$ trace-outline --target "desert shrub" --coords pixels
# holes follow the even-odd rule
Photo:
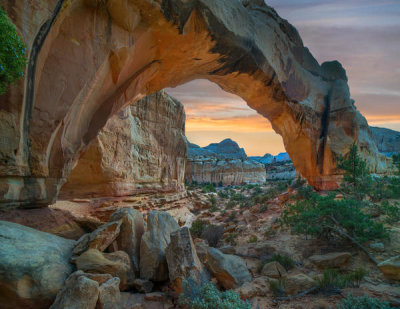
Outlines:
[[[295,266],[295,262],[289,255],[285,254],[274,254],[272,258],[268,260],[267,259],[267,263],[275,261],[282,265],[286,270],[290,270],[291,269]]]
[[[251,309],[250,303],[241,299],[239,294],[232,290],[228,290],[223,292],[219,291],[211,282],[200,284],[195,284],[192,280],[188,280],[183,282],[183,293],[180,295],[178,303],[181,305],[187,306],[192,309],[210,309],[214,308],[225,309]]]
[[[232,233],[230,233],[226,236],[225,241],[230,244],[232,245],[236,245],[237,244],[236,239],[238,236],[238,234],[234,232]]]
[[[227,199],[229,198],[229,193],[227,191],[223,190],[219,190],[218,193],[218,195],[220,198]]]
[[[372,298],[367,295],[359,297],[354,297],[354,296],[350,294],[343,300],[341,304],[337,305],[336,309],[389,309],[391,308],[389,304],[376,298]]]
[[[210,209],[211,212],[215,212],[218,211],[217,202],[217,200],[215,196],[211,196],[210,195],[209,200],[211,204]]]
[[[201,220],[197,220],[192,223],[192,227],[190,228],[190,232],[193,237],[198,238],[199,238],[207,225],[207,223]]]
[[[231,201],[241,202],[246,200],[246,198],[243,194],[239,193],[235,193],[231,195]]]
[[[225,207],[226,209],[230,209],[236,206],[237,204],[238,203],[232,200],[231,200],[229,201],[228,202]]]
[[[268,205],[266,204],[262,204],[264,205],[261,205],[260,209],[260,213],[265,212],[268,210]]]
[[[248,243],[256,243],[258,239],[256,235],[251,235],[250,239],[249,237]]]
[[[343,274],[339,273],[337,269],[325,269],[323,273],[322,277],[317,279],[317,285],[320,290],[325,291],[345,288],[346,287],[352,287],[359,286],[366,273],[366,272],[363,268],[359,268],[354,271],[350,273]]]
[[[216,192],[216,187],[214,183],[210,183],[206,184],[203,184],[202,188],[202,192],[205,193]]]
[[[338,236],[350,240],[353,238],[360,242],[388,237],[388,233],[381,223],[377,223],[361,211],[362,203],[356,200],[351,199],[335,200],[335,194],[331,194],[327,196],[321,196],[313,192],[309,199],[297,201],[295,204],[289,206],[281,215],[281,223],[290,226],[292,233],[308,235],[328,240]]]
[[[269,282],[269,287],[271,292],[272,292],[275,297],[279,297],[285,295],[285,280],[282,278],[281,278],[277,280],[273,280]]]
[[[14,83],[23,76],[23,73],[26,63],[25,53],[26,49],[24,44],[18,36],[16,28],[7,16],[5,12],[0,7],[0,95],[6,93],[8,85]]]
[[[381,208],[384,214],[388,216],[387,217],[386,222],[390,224],[400,221],[400,206],[398,202],[396,202],[390,203],[390,202],[386,200],[381,203]]]
[[[237,221],[236,216],[236,212],[234,211],[232,211],[229,216],[228,221],[232,222],[236,222]]]
[[[201,234],[200,238],[207,240],[208,244],[213,247],[216,247],[222,237],[224,232],[224,228],[223,225],[218,225],[208,224],[203,230]]]
[[[294,196],[296,200],[297,199],[309,199],[312,195],[314,191],[314,189],[310,186],[307,184],[303,186],[298,188],[297,191],[296,195]]]

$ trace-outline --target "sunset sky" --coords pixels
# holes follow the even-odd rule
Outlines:
[[[352,98],[356,100],[356,106],[368,120],[370,125],[400,130],[400,0],[267,0],[266,2],[277,10],[281,17],[288,19],[299,31],[304,43],[308,47],[319,62],[338,60],[342,63],[347,71]],[[218,142],[225,138],[231,138],[244,147],[248,155],[262,155],[266,153],[276,154],[284,150],[281,137],[273,132],[268,121],[249,108],[241,98],[223,91],[216,85],[204,80],[196,80],[173,89],[166,89],[169,93],[179,99],[184,104],[187,117],[186,124],[186,134],[191,142],[204,146],[212,142]]]

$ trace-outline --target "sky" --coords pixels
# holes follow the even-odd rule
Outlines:
[[[275,8],[279,15],[287,20],[297,28],[303,40],[304,45],[308,47],[316,59],[321,63],[325,61],[339,60],[346,69],[352,98],[356,101],[356,106],[367,119],[370,125],[384,127],[400,131],[400,0],[266,0],[267,4]],[[206,80],[197,80],[166,91],[181,101],[185,105],[186,117],[186,135],[190,141],[204,147],[212,142],[218,142],[228,137],[238,142],[240,146],[245,148],[247,155],[263,155],[267,153],[276,154],[285,150],[280,136],[274,133],[268,120],[251,110],[241,98],[223,91],[216,85]]]

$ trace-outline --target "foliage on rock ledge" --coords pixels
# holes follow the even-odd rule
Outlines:
[[[192,309],[210,309],[214,308],[225,309],[250,309],[251,307],[250,303],[241,299],[239,294],[231,290],[226,291],[222,292],[217,289],[216,286],[209,282],[201,284],[196,284],[193,280],[188,280],[183,282],[183,292],[179,299],[179,303],[184,306],[187,306]]]
[[[23,76],[23,72],[26,62],[25,53],[26,49],[24,44],[19,37],[15,27],[4,11],[0,7],[0,95],[5,93],[9,84],[15,83],[17,80]]]

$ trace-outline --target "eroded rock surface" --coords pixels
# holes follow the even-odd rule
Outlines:
[[[209,183],[221,183],[224,185],[239,185],[243,183],[264,183],[266,179],[266,173],[263,165],[248,158],[243,148],[239,148],[238,144],[230,139],[226,139],[218,143],[211,144],[203,148],[191,143],[187,143],[188,160],[186,166],[186,173],[185,177],[188,182]]]
[[[0,306],[5,309],[26,308],[48,308],[55,298],[58,291],[63,287],[64,283],[68,276],[73,270],[73,265],[69,262],[72,252],[74,241],[65,239],[46,233],[35,230],[15,223],[0,221]]]
[[[169,278],[174,288],[178,293],[182,293],[183,289],[182,284],[184,280],[190,280],[195,284],[200,284],[209,279],[209,275],[205,268],[200,261],[199,257],[197,255],[195,247],[190,234],[189,228],[185,227],[175,231],[170,234],[171,241],[166,250],[166,256],[169,274]]]
[[[381,173],[386,167],[386,159],[379,154],[366,120],[357,110],[351,97],[344,68],[336,61],[319,64],[304,45],[296,29],[262,1],[200,0],[139,0],[134,2],[126,0],[101,1],[81,0],[74,1],[38,0],[0,0],[0,4],[11,18],[27,47],[28,63],[23,79],[0,98],[0,115],[1,119],[0,142],[1,177],[0,186],[2,208],[29,205],[47,205],[52,202],[82,153],[110,118],[125,107],[154,92],[199,78],[204,78],[216,83],[222,88],[243,98],[249,106],[270,120],[274,130],[283,137],[284,144],[297,170],[314,186],[320,189],[329,189],[337,186],[336,160],[339,155],[347,152],[351,143],[357,141],[372,170]],[[115,186],[118,192],[133,189],[125,186]]]
[[[165,251],[170,241],[170,234],[179,229],[179,225],[173,217],[169,213],[156,211],[151,211],[148,215],[147,226],[147,230],[142,236],[140,248],[140,278],[150,280],[157,282],[168,280],[168,268]]]
[[[185,120],[184,107],[180,102],[169,96],[165,91],[160,91],[145,98],[126,108],[110,119],[90,146],[81,157],[77,165],[72,171],[67,182],[62,188],[60,198],[94,196],[111,196],[132,195],[136,193],[172,191],[182,191],[184,179],[186,152],[184,136]]]

